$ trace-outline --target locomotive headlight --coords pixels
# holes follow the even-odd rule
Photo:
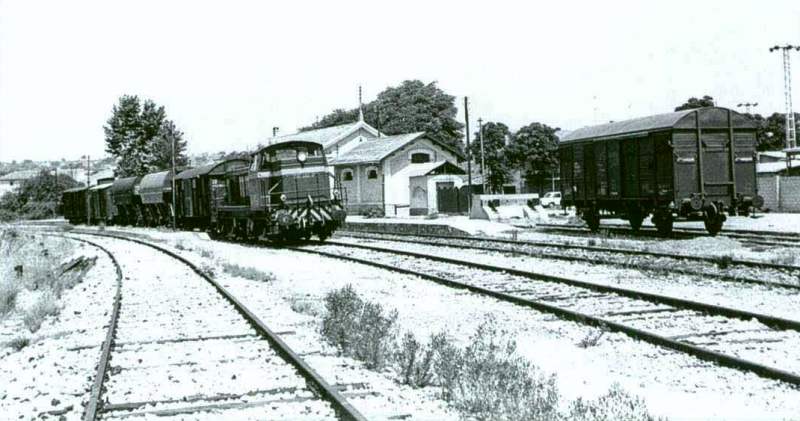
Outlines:
[[[285,202],[287,200],[287,196],[285,194],[281,194],[280,197],[281,202]]]
[[[298,151],[297,154],[297,160],[302,163],[306,161],[307,157],[307,152],[305,151]]]
[[[340,191],[338,189],[334,189],[336,190],[333,190],[333,195],[335,199],[340,199],[341,195]]]

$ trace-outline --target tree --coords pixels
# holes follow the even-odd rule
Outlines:
[[[557,152],[558,146],[558,138],[555,133],[560,129],[550,127],[541,123],[535,122],[519,129],[512,137],[506,149],[506,154],[512,167],[520,171],[529,188],[535,188],[542,194],[548,177],[552,177],[556,173],[558,162]]]
[[[510,178],[508,161],[506,155],[506,141],[511,133],[509,129],[505,124],[497,122],[487,122],[483,126],[484,159],[487,173],[483,175],[491,191],[495,192],[502,191],[502,187]],[[481,159],[480,134],[480,129],[474,133],[474,140],[470,146],[473,161],[480,165]]]
[[[119,99],[119,103],[113,107],[111,116],[104,127],[106,146],[106,151],[117,160],[117,175],[123,177],[139,175],[171,167],[171,149],[169,139],[173,139],[176,145],[176,164],[189,162],[185,152],[187,143],[183,139],[183,133],[175,127],[175,123],[167,119],[164,107],[156,105],[152,100],[146,100],[141,104],[138,96],[124,95]]]
[[[766,118],[758,114],[753,115],[745,114],[749,117],[755,120],[758,126],[757,131],[758,142],[757,149],[760,151],[777,150],[781,150],[785,148],[786,132],[786,113],[774,113]],[[795,113],[795,122],[800,121],[800,114]]]
[[[679,111],[707,107],[711,107],[715,106],[714,99],[710,96],[706,95],[699,99],[695,97],[690,98],[683,104],[675,108],[675,111]]]
[[[43,170],[38,175],[24,181],[17,191],[8,192],[0,198],[0,219],[12,219],[16,218],[35,219],[51,218],[57,215],[57,206],[60,200],[61,193],[65,190],[79,185],[73,178],[64,174],[56,175],[53,171]]]
[[[418,80],[407,80],[395,87],[389,87],[382,91],[375,100],[365,105],[364,114],[365,121],[388,135],[425,131],[427,135],[459,151],[462,151],[463,124],[456,120],[457,112],[455,105],[455,97],[444,92],[433,82],[426,84]],[[349,110],[337,109],[310,126],[304,127],[300,131],[328,127],[357,121],[359,109],[355,108]]]

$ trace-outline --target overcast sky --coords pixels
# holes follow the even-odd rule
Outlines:
[[[800,1],[770,2],[720,1],[619,2],[607,1],[568,2],[364,1],[199,2],[195,1],[0,1],[0,160],[76,158],[87,153],[97,157],[104,154],[103,126],[120,94],[135,94],[164,105],[168,115],[185,132],[191,153],[240,149],[269,137],[274,125],[287,134],[335,108],[357,106],[357,85],[363,84],[365,103],[386,87],[411,78],[438,82],[441,88],[456,97],[463,121],[463,97],[469,95],[471,124],[479,117],[508,124],[513,129],[537,120],[563,129],[669,111],[691,96],[712,95],[720,106],[734,106],[741,102],[758,102],[757,112],[784,111],[782,56],[767,49],[777,43],[800,44]],[[794,52],[794,91],[800,90],[800,52]],[[800,95],[795,95],[795,110],[800,109]]]

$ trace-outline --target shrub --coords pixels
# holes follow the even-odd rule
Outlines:
[[[396,355],[396,364],[401,377],[401,383],[415,387],[424,387],[430,385],[433,378],[433,362],[435,351],[432,345],[423,346],[410,331],[404,335],[402,342]]]
[[[30,343],[30,338],[21,336],[13,339],[7,343],[7,346],[11,348],[16,352],[17,352],[28,346]]]
[[[646,421],[655,420],[656,418],[649,414],[648,410],[644,401],[637,397],[631,395],[622,389],[619,385],[615,383],[606,394],[595,400],[587,401],[579,398],[570,405],[568,419],[579,421],[615,421],[619,420],[630,421]]]
[[[3,317],[9,314],[15,307],[20,287],[9,280],[8,281],[0,281],[0,317]]]
[[[720,255],[722,256],[718,256],[714,257],[714,261],[719,268],[721,269],[725,269],[731,266],[733,262],[733,257],[730,255]]]
[[[601,330],[595,333],[590,331],[577,345],[578,347],[583,348],[587,348],[596,346],[599,342],[603,335],[604,335],[605,331]]]
[[[461,362],[462,366],[454,384],[446,385],[449,398],[454,407],[470,418],[485,419],[514,419],[557,420],[560,416],[558,409],[559,394],[555,382],[555,376],[546,377],[536,373],[538,367],[516,354],[516,342],[500,340],[494,320],[490,318],[481,325],[470,339],[470,344],[463,350]]]
[[[47,316],[54,316],[58,314],[59,310],[55,296],[49,292],[41,295],[34,304],[25,310],[23,317],[23,323],[32,333],[38,331]]]
[[[391,357],[392,349],[392,334],[397,318],[397,311],[386,313],[381,305],[377,303],[367,302],[358,297],[352,286],[348,286],[328,293],[325,298],[326,315],[323,316],[321,334],[344,355],[350,356],[364,362],[367,368],[378,369],[384,367]]]
[[[306,314],[316,316],[320,315],[320,312],[319,312],[315,302],[303,296],[294,296],[289,299],[290,303],[290,308],[294,311],[301,314]]]
[[[213,253],[209,250],[205,249],[201,249],[200,252],[201,257],[202,257],[206,259],[210,259],[214,257]]]
[[[442,399],[449,401],[453,398],[450,391],[455,389],[459,377],[463,366],[463,353],[444,332],[432,336],[430,345],[434,352],[433,368],[434,374],[434,380],[441,388]]]
[[[226,263],[223,266],[223,272],[233,276],[260,282],[268,282],[273,281],[277,278],[271,273],[267,273],[252,267],[247,267]]]

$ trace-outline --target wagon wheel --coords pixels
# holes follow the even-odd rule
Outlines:
[[[636,232],[640,230],[644,217],[640,209],[634,208],[629,212],[628,219],[633,231]]]
[[[715,236],[722,230],[723,220],[717,209],[715,205],[709,205],[705,210],[704,220],[704,224],[706,229],[710,235]]]
[[[662,236],[668,236],[672,233],[673,225],[673,219],[671,214],[665,212],[663,213],[658,213],[653,216],[653,221],[657,229],[657,232]]]
[[[600,217],[598,211],[593,208],[588,209],[584,210],[583,218],[591,232],[596,232],[599,230],[600,222]]]

